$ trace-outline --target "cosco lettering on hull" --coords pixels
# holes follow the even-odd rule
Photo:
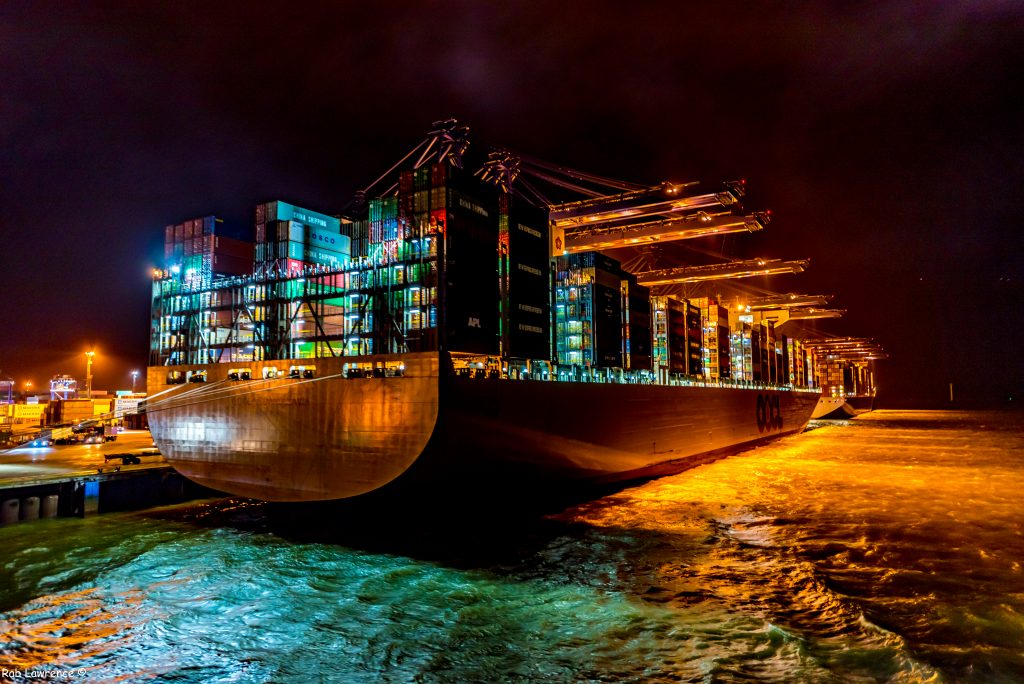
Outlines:
[[[756,409],[756,418],[759,432],[763,433],[782,429],[783,425],[783,420],[780,405],[780,399],[778,394],[759,394],[757,398]]]

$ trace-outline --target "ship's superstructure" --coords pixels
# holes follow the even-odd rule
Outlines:
[[[744,211],[742,182],[709,188],[690,183],[640,186],[584,174],[500,150],[473,158],[465,128],[443,121],[429,138],[355,200],[344,217],[313,211],[278,200],[258,205],[252,231],[228,231],[212,216],[167,227],[167,265],[154,273],[148,415],[155,439],[174,466],[193,479],[222,490],[273,500],[334,499],[369,492],[390,482],[445,472],[604,479],[636,475],[668,463],[801,430],[818,400],[821,346],[784,333],[766,309],[707,295],[683,296],[673,287],[681,283],[804,270],[807,261],[756,260],[694,267],[637,268],[607,251],[765,227],[768,213]]]

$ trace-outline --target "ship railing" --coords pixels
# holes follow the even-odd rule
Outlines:
[[[779,384],[743,379],[694,377],[680,374],[671,374],[663,381],[651,370],[643,369],[601,368],[564,364],[554,364],[546,360],[518,359],[504,359],[486,355],[452,353],[453,372],[456,377],[471,379],[498,379],[516,381],[538,381],[580,383],[653,385],[684,387],[731,388],[765,391],[793,391],[819,393],[819,388],[799,386],[793,383]]]

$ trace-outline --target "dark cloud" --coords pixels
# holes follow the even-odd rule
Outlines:
[[[833,293],[849,316],[830,328],[879,338],[894,354],[881,370],[890,399],[919,403],[940,396],[951,379],[989,401],[1021,388],[1024,361],[1010,342],[1022,335],[1020,237],[1024,105],[1017,84],[1024,81],[1024,19],[1018,3],[548,3],[237,4],[63,3],[57,8],[23,1],[0,6],[0,275],[6,319],[0,342],[0,368],[39,384],[55,370],[73,370],[75,354],[96,343],[108,356],[96,369],[99,386],[125,386],[128,368],[146,364],[149,266],[159,260],[162,225],[208,212],[245,222],[257,201],[278,197],[334,211],[420,139],[434,119],[459,116],[485,139],[599,173],[641,181],[749,179],[753,203],[773,208],[776,221],[763,234],[724,241],[735,256],[812,257],[812,270],[801,277],[759,284],[784,290]]]

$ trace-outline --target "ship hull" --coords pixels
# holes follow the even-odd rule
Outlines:
[[[703,386],[673,386],[452,379],[442,394],[445,400],[437,436],[447,453],[463,461],[460,468],[498,474],[542,475],[545,480],[573,480],[610,481],[652,474],[664,465],[701,455],[750,445],[803,430],[817,399],[817,394],[775,390],[758,390]]]
[[[853,396],[842,397],[821,397],[812,414],[812,419],[837,420],[843,420],[853,418],[863,413],[870,412],[873,408],[874,396]]]
[[[348,379],[337,360],[317,359],[317,381],[298,383],[281,380],[281,387],[226,390],[211,376],[206,387],[176,400],[182,390],[171,390],[167,399],[156,398],[149,418],[155,440],[175,468],[198,483],[226,492],[272,501],[308,501],[342,499],[381,489],[434,490],[442,484],[496,488],[505,483],[609,482],[655,475],[675,469],[700,456],[744,447],[803,430],[819,398],[816,393],[769,389],[552,382],[457,378],[438,371],[437,355],[402,355],[410,369],[406,377]],[[167,369],[154,368],[149,379],[159,381]]]
[[[309,379],[280,378],[230,381],[228,364],[174,367],[178,372],[207,371],[206,383],[167,385],[168,368],[150,367],[148,375],[149,400],[146,411],[154,441],[174,468],[197,483],[224,492],[271,501],[308,501],[346,498],[373,491],[401,475],[421,455],[432,435],[438,416],[438,359],[436,354],[403,355],[404,377],[347,379],[342,359],[316,359],[316,377]],[[266,366],[288,371],[289,362],[248,364],[254,378],[261,378]]]
[[[839,396],[820,396],[811,416],[812,419],[826,419],[836,417],[849,417],[845,412],[844,405],[846,401],[845,397]]]
[[[856,415],[872,411],[875,397],[872,395],[854,395],[848,396],[846,402],[854,413]]]

